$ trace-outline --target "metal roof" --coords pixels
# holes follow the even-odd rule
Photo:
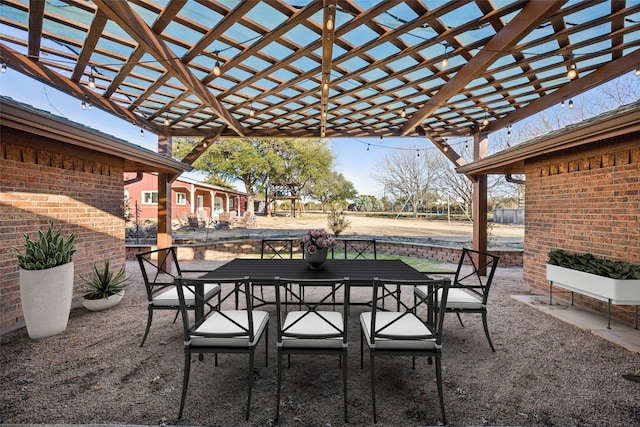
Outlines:
[[[498,130],[630,71],[640,65],[640,0],[580,1],[445,0],[218,0],[137,0],[121,1],[93,0],[0,0],[0,60],[9,68],[28,75],[159,134],[216,138],[222,136],[335,137],[426,136],[445,152],[445,138]],[[567,73],[575,66],[577,77],[570,79]]]

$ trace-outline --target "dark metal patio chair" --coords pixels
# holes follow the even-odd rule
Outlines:
[[[137,254],[137,258],[146,288],[148,315],[146,328],[140,346],[143,346],[149,333],[153,317],[153,311],[158,310],[171,310],[176,311],[175,322],[179,313],[180,304],[176,287],[178,277],[190,275],[202,275],[209,270],[187,270],[181,269],[176,255],[175,247],[168,247]],[[212,283],[204,286],[204,298],[208,301],[217,296],[220,304],[220,286]],[[187,299],[187,306],[190,310],[195,308],[193,299]]]
[[[246,298],[246,308],[242,310],[222,310],[219,305],[215,306],[208,303],[198,292],[198,286],[203,287],[210,283],[210,279],[188,279],[180,278],[177,288],[184,329],[184,351],[185,355],[183,385],[180,407],[178,418],[182,418],[189,380],[192,354],[216,353],[215,366],[217,366],[217,353],[244,353],[249,355],[248,380],[248,394],[245,420],[249,418],[254,374],[255,356],[256,347],[263,335],[265,336],[265,366],[268,366],[268,330],[269,314],[264,311],[254,311],[250,294],[251,284],[249,277],[222,279],[214,284],[218,286],[231,283],[235,284],[235,288],[242,288]],[[188,313],[189,305],[191,300],[196,300],[205,309],[202,318],[190,317]]]
[[[464,248],[457,267],[450,290],[446,306],[446,312],[456,313],[460,324],[464,327],[460,314],[468,313],[477,313],[481,314],[485,334],[493,353],[495,350],[489,333],[487,315],[487,303],[491,286],[497,265],[500,257],[487,253]],[[422,301],[426,301],[429,290],[427,287],[417,286],[414,292],[414,297]],[[436,272],[423,272],[427,274],[444,274]],[[480,258],[485,258],[487,262],[479,262]]]
[[[446,303],[450,284],[450,279],[430,280],[425,277],[425,280],[413,281],[373,278],[373,301],[377,300],[382,287],[389,284],[396,285],[425,286],[440,294],[440,304],[434,304],[432,308],[436,314],[433,323],[424,323],[415,313],[415,305],[410,307],[403,304],[401,309],[397,311],[383,311],[374,304],[371,312],[365,312],[360,315],[361,336],[360,349],[360,365],[363,369],[363,350],[365,342],[369,350],[372,404],[374,424],[377,422],[375,383],[375,356],[394,356],[398,355],[413,356],[413,366],[415,370],[415,356],[427,356],[430,364],[435,357],[436,379],[440,406],[443,423],[446,424],[442,380],[442,330],[445,311],[440,308]]]
[[[347,410],[347,317],[349,298],[348,286],[349,278],[344,278],[317,280],[310,279],[304,280],[281,278],[276,278],[277,331],[278,365],[276,413],[276,423],[280,415],[280,400],[282,384],[283,358],[286,354],[289,358],[290,367],[290,354],[315,354],[338,355],[343,372],[344,420],[348,421]],[[329,301],[336,292],[344,293],[342,311],[336,311],[336,306]],[[291,303],[300,305],[302,309],[286,312],[286,306],[282,293],[290,295],[292,299]],[[295,284],[300,286],[300,292],[293,292],[290,285]],[[333,310],[327,307],[333,306]]]

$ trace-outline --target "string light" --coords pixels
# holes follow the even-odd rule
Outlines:
[[[330,31],[333,30],[334,26],[334,22],[332,16],[332,5],[330,5],[328,11],[328,17],[326,23],[326,29]]]
[[[564,108],[565,106],[565,100],[564,96],[561,100],[561,107]]]
[[[81,105],[82,110],[86,110],[87,108],[87,104],[85,100],[83,98]]]
[[[420,150],[418,149],[416,150],[417,154],[418,159],[420,156]]]
[[[489,122],[488,115],[488,113],[485,113],[485,116],[483,120],[482,124],[484,127],[488,126]]]
[[[205,140],[203,143],[203,147],[206,148],[207,148],[207,143]]]
[[[169,119],[167,115],[165,115],[164,124],[164,125],[168,127],[170,124],[170,123]]]
[[[640,76],[640,65],[639,63],[635,70],[635,74],[636,76]],[[3,63],[3,73],[6,69],[6,64]]]
[[[366,152],[367,150],[367,152],[370,151],[370,144],[367,144]]]
[[[140,131],[140,135],[143,136],[144,136],[144,130],[141,126]]]
[[[510,122],[507,129],[507,138],[510,138],[511,136],[511,132],[512,126]]]
[[[572,80],[578,77],[577,67],[576,66],[575,62],[572,62],[567,73],[567,78],[570,80]]]
[[[569,101],[568,105],[569,109],[573,109],[574,108],[574,104],[572,100],[569,100]]]
[[[91,89],[95,89],[96,87],[95,79],[93,75],[93,71],[91,68],[91,73],[89,79],[89,86]]]
[[[401,115],[402,118],[405,118],[406,116],[406,111],[405,107],[403,107],[400,115]]]
[[[444,57],[442,61],[442,67],[443,69],[448,67],[448,56],[447,51],[448,45],[446,44],[444,44],[445,51],[444,53]]]
[[[381,135],[379,139],[379,142],[382,143],[383,143],[383,136]]]
[[[252,102],[250,100],[250,109],[249,113],[250,117],[254,117],[255,116],[255,112],[252,106]]]
[[[219,52],[217,50],[215,53],[216,57],[216,61],[215,65],[213,69],[213,74],[217,77],[221,75],[221,67],[218,56]]]
[[[6,73],[7,69],[7,64],[3,59],[0,65],[0,70],[2,73]]]

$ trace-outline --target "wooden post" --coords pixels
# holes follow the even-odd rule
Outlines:
[[[158,173],[158,203],[157,207],[158,211],[158,226],[157,245],[159,249],[172,246],[171,210],[171,185],[169,173]],[[158,135],[158,153],[171,157],[172,149],[172,139],[170,136]]]
[[[472,216],[473,222],[473,249],[479,251],[486,252],[488,243],[487,228],[488,223],[487,218],[487,175],[477,175],[473,184]],[[487,134],[474,134],[474,145],[473,160],[476,161],[487,156],[488,152],[488,141]],[[486,264],[486,257],[482,256],[474,261],[480,265]],[[479,274],[486,275],[486,269]]]

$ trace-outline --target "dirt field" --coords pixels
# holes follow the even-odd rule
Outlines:
[[[389,218],[371,217],[348,212],[347,217],[351,225],[341,234],[343,237],[350,236],[385,238],[391,240],[406,240],[428,242],[439,241],[469,245],[472,240],[473,226],[471,222],[405,218]],[[240,228],[229,230],[222,230],[210,229],[208,234],[203,230],[176,229],[176,236],[183,238],[204,239],[205,235],[210,240],[239,237],[286,236],[301,236],[305,230],[315,228],[323,228],[328,229],[326,214],[316,213],[307,213],[300,217],[289,217],[281,216],[273,217],[257,216],[257,229],[251,229]],[[522,247],[524,236],[524,227],[520,225],[498,224],[489,223],[489,237],[490,247]]]

